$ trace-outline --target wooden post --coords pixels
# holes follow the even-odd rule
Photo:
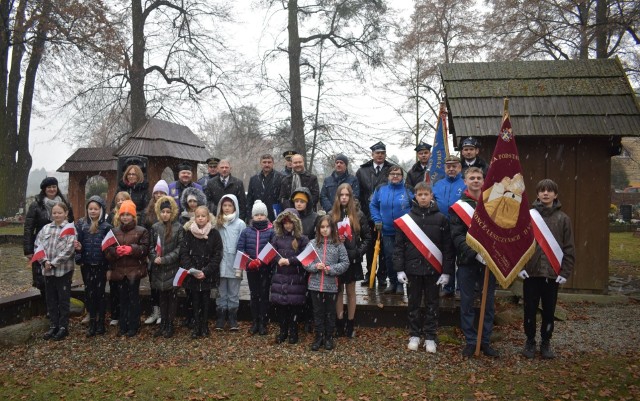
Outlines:
[[[488,287],[489,275],[489,269],[486,265],[484,268],[485,270],[483,286],[481,303],[479,319],[479,324],[477,334],[477,340],[476,347],[474,355],[479,357],[480,352],[484,319]]]

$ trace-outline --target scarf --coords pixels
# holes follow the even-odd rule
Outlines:
[[[190,230],[191,232],[194,236],[195,237],[199,239],[208,239],[208,234],[212,228],[211,222],[207,222],[207,223],[203,228],[199,228],[197,224],[194,221],[190,226]]]
[[[228,224],[233,221],[236,217],[236,213],[234,212],[230,214],[225,214],[223,217],[225,224]]]
[[[50,199],[46,197],[44,198],[44,202],[43,202],[47,213],[47,217],[50,221],[51,219],[51,213],[53,206],[58,203],[62,202],[62,200],[59,195],[54,198],[55,199]]]
[[[300,187],[302,186],[301,183],[300,175],[297,173],[293,173],[292,176],[292,187],[291,185],[292,192],[296,190]]]
[[[253,221],[252,223],[253,227],[257,229],[258,230],[263,230],[267,228],[269,223],[268,219],[263,221]]]

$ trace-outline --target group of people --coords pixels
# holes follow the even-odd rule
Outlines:
[[[418,350],[423,337],[426,352],[435,353],[440,296],[454,294],[457,274],[461,308],[461,327],[467,342],[462,355],[472,356],[478,338],[473,303],[486,266],[466,242],[467,226],[454,205],[461,202],[473,209],[478,201],[488,166],[479,156],[479,141],[469,137],[461,143],[462,159],[452,155],[445,159],[445,177],[433,183],[429,165],[431,146],[421,142],[415,149],[418,161],[407,172],[386,160],[386,147],[381,141],[371,146],[372,158],[351,175],[348,157],[339,153],[335,158],[335,168],[320,187],[316,176],[305,170],[304,157],[292,151],[285,152],[286,168],[277,172],[271,154],[260,157],[261,172],[251,177],[246,195],[242,181],[231,175],[231,162],[213,157],[207,160],[207,174],[195,183],[190,163],[177,165],[177,179],[173,183],[157,182],[150,193],[142,169],[134,164],[126,166],[109,214],[104,200],[94,195],[86,203],[85,217],[76,220],[74,233],[66,235],[74,214],[52,176],[41,183],[41,193],[29,209],[25,225],[24,252],[32,260],[34,283],[45,295],[51,326],[43,338],[60,340],[68,335],[70,287],[74,264],[81,265],[88,313],[87,337],[105,333],[105,286],[110,284],[112,324],[118,325],[118,335],[133,337],[140,331],[140,280],[148,274],[151,285],[152,312],[145,323],[159,325],[153,336],[173,337],[178,304],[178,284],[185,288],[186,298],[182,312],[193,339],[208,335],[209,300],[212,290],[217,289],[215,330],[238,330],[239,287],[246,271],[250,292],[251,334],[267,335],[269,308],[274,305],[279,327],[275,342],[298,343],[298,326],[305,323],[316,332],[311,350],[334,349],[336,336],[355,337],[356,285],[374,282],[389,295],[408,293],[409,350]],[[539,249],[520,275],[525,281],[525,357],[535,356],[535,312],[540,298],[543,303],[541,356],[554,357],[549,345],[558,286],[570,275],[574,259],[570,222],[557,201],[558,187],[550,179],[538,183],[536,207],[551,227],[565,254],[559,274],[551,268],[544,252]],[[495,279],[490,277],[480,350],[489,357],[499,356],[490,343],[493,324]],[[377,241],[383,245],[375,277],[370,277]],[[424,244],[429,244],[436,252],[424,253]],[[438,261],[429,256],[436,253],[443,255]],[[366,275],[361,267],[366,257]],[[238,254],[246,257],[239,264]]]

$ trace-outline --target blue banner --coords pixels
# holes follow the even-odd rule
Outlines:
[[[437,127],[437,131],[434,140],[431,156],[429,160],[428,169],[431,180],[431,185],[433,185],[439,180],[445,177],[445,158],[449,155],[448,146],[446,123],[447,114],[443,107],[440,112],[440,115]]]

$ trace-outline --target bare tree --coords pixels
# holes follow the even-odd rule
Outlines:
[[[0,0],[0,169],[0,217],[15,214],[24,198],[29,171],[33,162],[29,150],[30,125],[37,83],[47,82],[52,76],[37,78],[42,66],[48,64],[53,69],[66,61],[68,54],[79,55],[91,55],[109,49],[108,39],[112,33],[111,27],[106,23],[104,4],[99,0],[69,0],[63,1],[41,0]]]

